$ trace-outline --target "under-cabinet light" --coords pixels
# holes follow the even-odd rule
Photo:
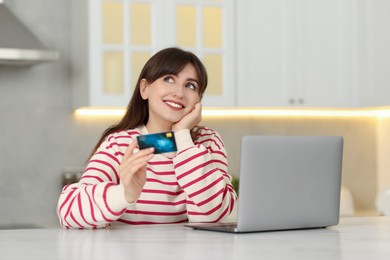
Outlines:
[[[251,108],[245,109],[241,108],[233,109],[229,108],[225,109],[221,108],[203,108],[202,115],[206,118],[210,117],[213,118],[236,117],[377,117],[381,118],[386,117],[390,117],[390,109],[291,109],[287,108],[283,109],[271,109]],[[125,108],[90,108],[84,107],[75,110],[75,115],[78,117],[103,117],[107,116],[112,117],[119,117],[123,116],[125,112]]]
[[[120,116],[120,117],[124,115],[125,113],[125,108],[98,108],[90,107],[92,108],[86,107],[81,107],[83,108],[76,109],[74,113],[77,116],[82,116],[80,117],[89,116]]]

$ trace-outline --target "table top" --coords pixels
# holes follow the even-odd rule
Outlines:
[[[321,229],[294,230],[237,234],[195,230],[179,225],[116,226],[97,230],[67,230],[58,228],[0,230],[0,259],[38,259],[42,260],[47,259],[117,259],[223,259],[293,259],[385,259],[390,260],[390,217],[351,217],[349,218],[341,218],[339,225]]]

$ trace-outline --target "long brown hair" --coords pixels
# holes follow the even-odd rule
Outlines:
[[[196,55],[191,52],[174,47],[164,49],[158,52],[149,59],[144,66],[140,74],[135,88],[125,114],[119,123],[109,127],[105,130],[92,152],[89,158],[91,158],[98,148],[108,135],[120,131],[134,128],[141,125],[145,125],[148,121],[149,117],[148,100],[144,100],[141,96],[140,91],[140,81],[145,78],[148,83],[152,83],[161,77],[167,75],[177,75],[189,62],[194,66],[197,73],[199,84],[199,92],[201,99],[206,88],[208,81],[207,72],[203,64]]]

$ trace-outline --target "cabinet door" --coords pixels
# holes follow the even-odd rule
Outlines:
[[[193,52],[203,61],[208,73],[208,85],[202,101],[203,106],[212,107],[227,107],[236,105],[236,99],[234,89],[234,81],[236,76],[234,72],[235,66],[234,58],[235,44],[235,33],[234,0],[221,0],[217,1],[213,0],[194,1],[176,0],[164,0],[164,7],[166,12],[162,14],[161,20],[166,20],[166,28],[161,28],[162,31],[170,34],[169,41],[164,44],[167,46],[177,46]]]
[[[157,7],[155,1],[123,1],[89,0],[82,1],[72,0],[71,11],[72,17],[71,21],[72,43],[72,82],[73,108],[84,107],[124,107],[128,104],[140,71],[146,61],[156,49],[157,43],[154,24]]]
[[[295,43],[294,49],[296,55],[294,60],[297,66],[297,80],[294,87],[299,88],[298,94],[298,98],[302,99],[303,105],[307,106],[326,107],[345,107],[351,105],[351,80],[355,76],[351,70],[354,43],[351,38],[352,24],[351,18],[352,2],[343,0],[304,0],[301,7],[295,11],[294,20],[296,24],[295,33],[300,40]]]
[[[237,52],[238,64],[238,79],[237,83],[238,102],[238,106],[285,106],[293,95],[290,85],[292,74],[287,69],[289,59],[288,56],[291,52],[291,43],[288,42],[287,38],[291,33],[291,29],[287,21],[288,17],[285,0],[249,0],[247,1],[237,1],[237,37],[238,47]]]
[[[351,61],[350,34],[348,30],[351,25],[348,7],[349,1],[329,0],[297,0],[293,1],[283,0],[238,1],[238,63],[239,67],[238,80],[239,106],[300,106],[323,107],[348,106],[350,102],[349,98],[350,76],[348,68]]]
[[[132,94],[140,72],[144,64],[152,55],[158,45],[158,41],[155,36],[155,31],[153,23],[155,19],[155,11],[158,7],[155,1],[114,1],[100,0],[100,1],[90,1],[90,38],[89,47],[91,52],[90,63],[91,78],[90,93],[92,106],[103,106],[110,107],[127,106]]]
[[[190,50],[197,54],[204,63],[209,73],[209,85],[203,100],[205,106],[235,106],[234,85],[234,33],[233,0],[208,0],[198,1],[176,0],[88,0],[82,1],[72,0],[72,32],[73,94],[73,106],[123,107],[127,105],[130,99],[140,72],[146,61],[155,53],[163,48],[175,46]]]
[[[358,38],[357,36],[359,58],[358,56],[358,79],[355,85],[359,86],[359,106],[390,106],[390,75],[389,71],[390,65],[390,14],[390,1],[370,0],[359,1],[358,10],[360,18],[358,22]]]

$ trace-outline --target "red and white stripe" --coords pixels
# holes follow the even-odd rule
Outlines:
[[[143,129],[135,129],[121,132],[110,135],[90,160],[79,182],[64,187],[59,199],[57,210],[61,225],[66,228],[96,228],[103,227],[115,221],[127,224],[152,224],[194,222],[218,222],[227,217],[232,211],[237,200],[237,196],[231,184],[231,177],[228,173],[227,158],[223,143],[218,133],[208,128],[202,128],[193,145],[177,152],[176,156],[169,158],[161,154],[155,155],[149,162],[147,168],[147,180],[140,197],[134,204],[128,204],[124,198],[123,189],[119,183],[118,167],[129,144],[141,133]]]

